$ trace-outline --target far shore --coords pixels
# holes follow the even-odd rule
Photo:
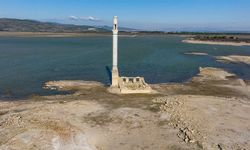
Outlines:
[[[110,34],[108,33],[100,33],[102,32],[98,33],[91,32],[87,33],[89,32],[83,33],[61,33],[45,32],[0,32],[0,37],[72,37],[89,36],[96,36],[98,35],[107,36]]]
[[[237,46],[250,46],[250,43],[242,42],[227,42],[213,41],[208,41],[194,40],[189,39],[181,41],[185,43],[198,44],[202,44],[217,45],[222,45]]]
[[[52,32],[12,32],[0,31],[0,37],[76,37],[93,36],[111,36],[112,34],[112,32],[90,32],[74,33],[70,33],[64,32],[66,33]],[[153,33],[135,32],[128,32],[120,31],[119,34],[119,36],[126,36],[130,37],[143,36],[153,36],[157,35],[165,36],[163,35],[177,36],[181,36],[188,37],[188,35],[171,34],[163,33]]]
[[[20,32],[12,31],[14,32],[6,31],[0,31],[0,37],[77,37],[96,36],[112,36],[112,32],[83,32],[79,33],[69,32]],[[177,36],[185,38],[189,38],[194,36],[198,34],[192,33],[179,33],[151,32],[141,31],[143,32],[134,32],[120,31],[119,34],[119,36],[129,37],[144,36]],[[186,43],[201,44],[207,44],[226,45],[241,46],[246,45],[250,45],[250,43],[246,43],[222,42],[210,42],[194,40],[186,39],[188,40],[185,40],[181,41]],[[238,36],[236,37],[246,38],[250,38],[250,35],[248,34],[245,35],[241,34],[235,34],[233,34]],[[230,34],[227,35],[231,36]]]

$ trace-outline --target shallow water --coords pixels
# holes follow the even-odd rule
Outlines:
[[[87,37],[61,38],[63,37],[54,38],[29,37],[21,38],[12,38],[0,37],[0,92],[1,98],[11,97],[15,97],[19,98],[28,96],[34,94],[44,95],[45,94],[53,94],[53,92],[42,89],[43,82],[53,80],[88,80],[99,81],[109,85],[109,77],[107,67],[111,67],[112,62],[111,58],[112,52],[112,36],[91,36]],[[120,36],[119,41],[119,70],[121,75],[128,76],[144,76],[146,81],[150,83],[183,82],[186,81],[199,72],[197,68],[207,66],[224,68],[231,72],[235,73],[239,76],[245,79],[250,79],[250,66],[243,64],[223,64],[215,61],[212,56],[228,55],[234,54],[241,55],[250,55],[250,46],[237,47],[233,46],[206,45],[182,43],[183,38],[176,36],[144,36],[132,37]],[[183,55],[187,52],[201,52],[208,53],[210,56],[201,56]]]

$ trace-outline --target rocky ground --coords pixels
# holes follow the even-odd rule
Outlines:
[[[99,83],[94,82],[74,81],[67,81],[49,82],[44,85],[47,89],[68,90],[75,91],[75,94],[50,96],[41,96],[32,97],[28,100],[12,101],[0,101],[0,149],[36,149],[74,150],[78,149],[91,150],[140,150],[193,149],[214,149],[218,150],[227,149],[249,149],[250,145],[250,89],[249,82],[238,78],[234,75],[223,70],[215,68],[200,68],[200,73],[184,84],[164,84],[150,85],[160,93],[152,95],[116,95],[108,93],[105,86]]]

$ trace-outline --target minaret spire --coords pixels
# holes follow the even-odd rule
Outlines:
[[[118,17],[116,16],[114,16],[113,23],[113,59],[112,74],[112,86],[114,87],[118,87],[119,74],[118,71]]]

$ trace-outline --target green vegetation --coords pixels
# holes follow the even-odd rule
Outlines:
[[[31,20],[10,19],[7,18],[0,18],[0,31],[17,32],[44,32],[63,33],[73,33],[92,32],[110,32],[109,30],[102,28],[95,27],[91,26],[85,26],[71,25],[55,23],[42,22]]]
[[[250,43],[250,39],[243,38],[235,37],[237,36],[222,35],[198,35],[192,38],[195,40],[208,41],[216,41],[231,42],[243,42]]]

